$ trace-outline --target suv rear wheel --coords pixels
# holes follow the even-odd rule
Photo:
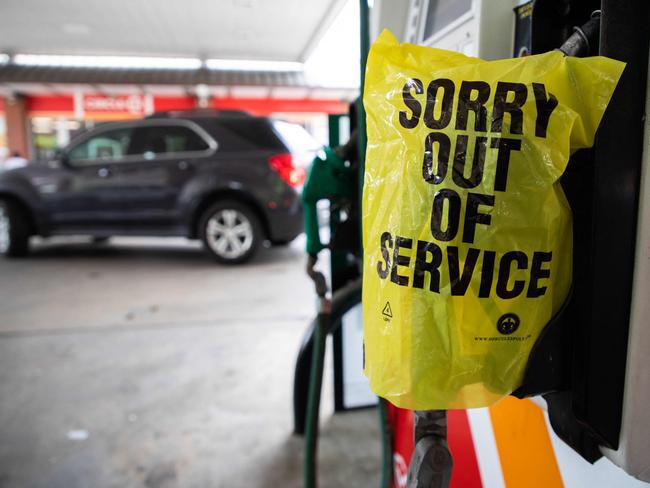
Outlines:
[[[199,233],[206,249],[217,261],[228,264],[238,264],[247,261],[253,257],[263,239],[261,225],[257,216],[249,207],[235,200],[222,200],[209,207],[203,214],[199,223]]]
[[[0,200],[0,256],[19,257],[27,255],[29,248],[29,226],[27,217],[19,206],[12,201]]]

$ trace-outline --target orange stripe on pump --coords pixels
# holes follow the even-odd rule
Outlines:
[[[507,488],[560,488],[564,486],[546,425],[542,410],[529,400],[519,400],[513,397],[508,397],[490,408],[490,413],[495,437],[505,483]]]

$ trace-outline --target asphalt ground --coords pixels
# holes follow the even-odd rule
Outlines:
[[[263,248],[252,264],[236,267],[220,266],[206,258],[197,244],[178,239],[143,239],[123,238],[98,246],[80,238],[35,242],[33,255],[23,260],[0,260],[0,488],[29,487],[67,488],[88,487],[247,487],[301,487],[302,438],[292,435],[292,385],[295,357],[305,330],[315,311],[314,289],[304,273],[303,241],[299,238],[287,247]],[[322,436],[319,455],[321,487],[379,487],[379,429],[375,409],[332,415],[331,375],[325,379]]]

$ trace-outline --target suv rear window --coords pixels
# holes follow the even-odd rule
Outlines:
[[[133,136],[129,150],[129,154],[137,155],[148,154],[169,154],[206,151],[209,147],[206,141],[194,131],[187,127],[179,125],[162,125],[160,126],[151,126],[139,127],[134,130]]]
[[[283,151],[287,151],[287,148],[276,134],[270,121],[264,118],[243,117],[241,118],[207,118],[196,121],[215,137],[219,146],[219,151],[241,151],[255,149],[265,149]]]
[[[273,127],[292,154],[313,153],[320,150],[323,146],[310,134],[300,125],[279,120],[275,120],[273,123]]]

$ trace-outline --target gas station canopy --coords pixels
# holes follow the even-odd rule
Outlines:
[[[7,0],[0,8],[0,93],[6,97],[12,93],[41,93],[62,90],[57,84],[91,87],[105,93],[124,92],[128,84],[148,93],[167,93],[176,86],[178,93],[192,92],[199,85],[219,96],[225,88],[249,87],[248,95],[260,98],[274,98],[278,95],[267,90],[276,87],[284,90],[280,96],[292,98],[351,99],[357,94],[354,86],[327,86],[305,73],[304,64],[346,3],[346,0],[312,0],[308,8],[299,0],[277,0],[270,2],[243,0],[132,1],[69,0],[63,3],[40,0]],[[258,94],[249,90],[259,86]]]
[[[236,59],[305,62],[344,4],[345,0],[309,0],[308,5],[302,0],[182,0],[135,1],[131,0],[68,0],[64,2],[55,2],[48,0],[3,0],[0,18],[0,52],[7,53],[152,56],[209,59]]]

